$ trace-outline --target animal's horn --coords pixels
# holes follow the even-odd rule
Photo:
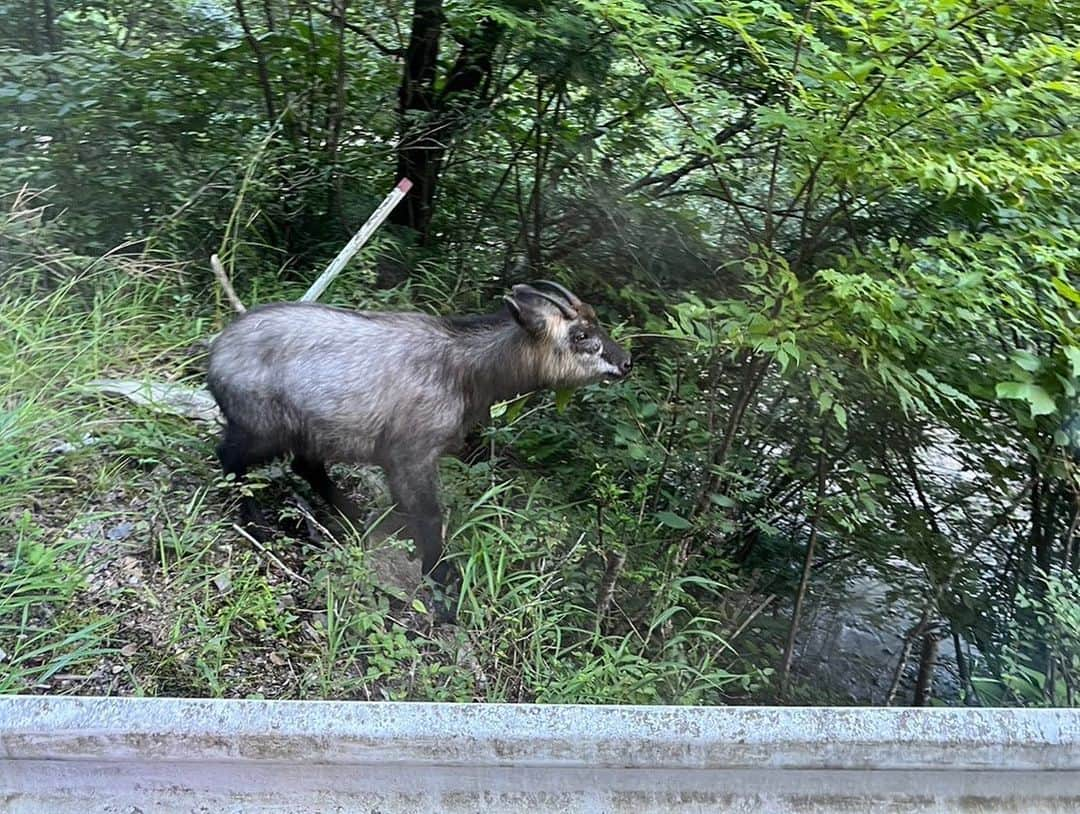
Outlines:
[[[573,309],[568,307],[567,303],[562,301],[555,297],[530,285],[518,285],[514,287],[515,293],[520,292],[529,294],[540,297],[557,307],[565,319],[573,319],[576,315]]]
[[[567,289],[560,284],[550,281],[536,281],[533,285],[548,288],[555,291],[565,298],[570,305],[576,308],[582,304],[580,299]]]

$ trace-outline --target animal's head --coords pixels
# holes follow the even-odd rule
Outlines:
[[[555,389],[578,387],[597,382],[621,379],[629,374],[632,364],[630,354],[614,342],[598,321],[594,310],[560,284],[542,281],[527,285],[516,285],[505,299],[512,316],[531,338],[544,379]]]

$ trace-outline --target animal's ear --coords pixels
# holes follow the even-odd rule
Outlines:
[[[555,297],[526,285],[515,285],[510,296],[504,297],[511,314],[520,325],[535,336],[551,332],[560,321],[573,318],[574,315],[567,305],[558,301]]]

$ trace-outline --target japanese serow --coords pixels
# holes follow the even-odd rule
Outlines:
[[[353,312],[315,304],[274,304],[253,309],[232,323],[212,344],[207,383],[228,423],[217,451],[224,472],[241,480],[250,468],[291,453],[293,468],[323,499],[356,525],[362,516],[350,498],[330,480],[325,466],[330,462],[378,464],[385,471],[392,496],[421,555],[423,571],[444,586],[450,573],[442,557],[442,513],[438,496],[438,458],[456,450],[473,427],[488,417],[491,404],[542,388],[567,389],[628,376],[632,358],[601,328],[593,309],[557,283],[539,282],[514,286],[501,311],[489,315],[440,318],[416,313]],[[262,522],[258,505],[248,496],[241,505],[242,521],[257,528]]]

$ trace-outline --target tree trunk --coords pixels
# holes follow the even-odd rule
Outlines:
[[[58,48],[58,42],[55,24],[56,15],[52,0],[43,0],[42,4],[44,21],[45,36],[48,52],[55,52]]]
[[[425,126],[435,107],[435,84],[440,39],[443,17],[441,0],[415,0],[409,41],[406,49],[403,78],[399,90],[399,110],[401,132],[398,153],[397,177],[408,177],[414,185],[411,194],[391,213],[390,221],[424,233],[431,216],[430,207],[433,200],[436,177],[431,152],[437,145],[436,141],[427,142],[431,135]]]
[[[442,31],[443,15],[441,0],[415,0],[410,39],[406,50],[404,72],[399,91],[399,115],[401,119],[401,135],[398,147],[397,178],[408,177],[414,184],[412,192],[390,215],[391,223],[413,229],[420,234],[421,242],[428,243],[442,163],[447,150],[462,124],[463,115],[477,98],[486,94],[490,81],[493,55],[502,29],[495,21],[485,18],[465,41],[439,92],[435,92],[440,36]]]
[[[956,656],[958,674],[962,689],[964,703],[968,706],[979,706],[979,699],[971,678],[969,663],[962,649],[962,641],[960,635],[954,628],[952,632],[953,643]]]
[[[246,41],[255,57],[258,80],[263,96],[268,122],[272,125],[277,121],[277,113],[266,58],[261,46],[250,25],[242,0],[234,0],[235,7]]]
[[[933,675],[937,662],[937,656],[941,638],[936,630],[928,630],[923,635],[918,672],[913,695],[913,706],[918,707],[929,706],[933,689]]]
[[[329,202],[328,209],[330,218],[336,223],[341,222],[343,217],[343,179],[338,167],[338,154],[345,113],[346,99],[346,81],[345,32],[347,0],[334,0],[331,4],[331,19],[335,33],[337,52],[336,57],[334,94],[329,111],[326,150],[331,172],[331,183],[328,198]]]
[[[885,701],[885,706],[892,706],[895,701],[915,642],[924,632],[929,621],[932,599],[928,598],[919,620],[916,625],[905,634],[901,651]]]
[[[825,489],[825,452],[819,452],[817,467],[817,486],[813,514],[810,521],[810,531],[804,559],[802,573],[795,597],[790,627],[780,669],[779,686],[779,695],[782,700],[787,694],[791,667],[801,613],[811,573]]]

